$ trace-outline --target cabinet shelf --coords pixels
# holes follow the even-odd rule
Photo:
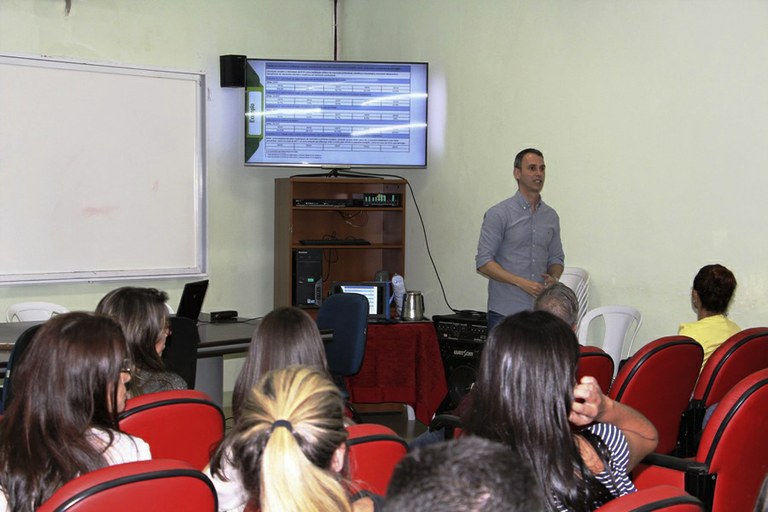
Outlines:
[[[296,251],[313,252],[315,256],[322,254],[321,272],[312,277],[312,281],[322,280],[322,295],[326,297],[335,281],[370,281],[379,270],[404,275],[405,255],[405,191],[407,182],[402,179],[305,177],[275,179],[275,252],[274,275],[274,307],[292,305],[312,308],[312,303],[302,302],[307,294],[307,289],[297,292],[295,256]],[[400,194],[401,206],[309,206],[295,205],[294,199],[349,201],[363,194]],[[302,245],[300,240],[321,240],[327,238],[368,240],[371,245]]]
[[[338,207],[308,206],[292,206],[293,210],[300,211],[327,211],[350,212],[354,211],[356,212],[379,211],[387,212],[398,211],[403,211],[403,207],[355,207],[354,206],[348,207]]]

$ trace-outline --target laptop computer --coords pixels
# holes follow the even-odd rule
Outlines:
[[[332,289],[332,293],[357,293],[367,297],[369,304],[369,309],[368,322],[373,324],[378,323],[393,323],[397,321],[390,318],[390,306],[392,297],[391,290],[391,283],[388,281],[367,281],[365,282],[334,282]]]
[[[199,317],[207,290],[209,282],[208,280],[202,280],[185,284],[176,313],[177,317],[189,318],[197,323]]]

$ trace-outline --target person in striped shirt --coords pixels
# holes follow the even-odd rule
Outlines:
[[[545,311],[525,311],[505,318],[491,334],[482,353],[472,408],[464,419],[467,433],[507,444],[532,466],[538,484],[549,499],[550,510],[583,512],[590,511],[612,499],[636,491],[628,473],[644,457],[656,448],[658,437],[655,427],[642,414],[605,396],[593,377],[583,377],[580,382],[575,381],[579,346],[572,328],[564,321]]]

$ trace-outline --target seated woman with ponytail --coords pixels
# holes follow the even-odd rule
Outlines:
[[[214,454],[210,467],[205,470],[216,486],[220,511],[315,511],[319,512],[376,510],[378,497],[364,496],[357,500],[351,497],[343,476],[345,472],[347,432],[344,425],[343,402],[340,392],[324,371],[306,367],[293,366],[267,373],[247,395],[241,406],[240,417]]]
[[[507,317],[493,329],[482,353],[478,377],[473,390],[473,407],[465,418],[465,432],[506,444],[531,465],[540,489],[549,500],[550,510],[584,512],[591,511],[614,498],[636,490],[627,473],[646,455],[654,450],[658,442],[656,429],[642,414],[605,396],[593,377],[583,377],[579,383],[575,379],[580,346],[571,326],[548,312],[520,312]]]

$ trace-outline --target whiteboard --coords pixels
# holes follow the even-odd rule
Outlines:
[[[0,284],[103,280],[200,275],[207,273],[205,149],[205,74],[4,55],[0,55]]]

